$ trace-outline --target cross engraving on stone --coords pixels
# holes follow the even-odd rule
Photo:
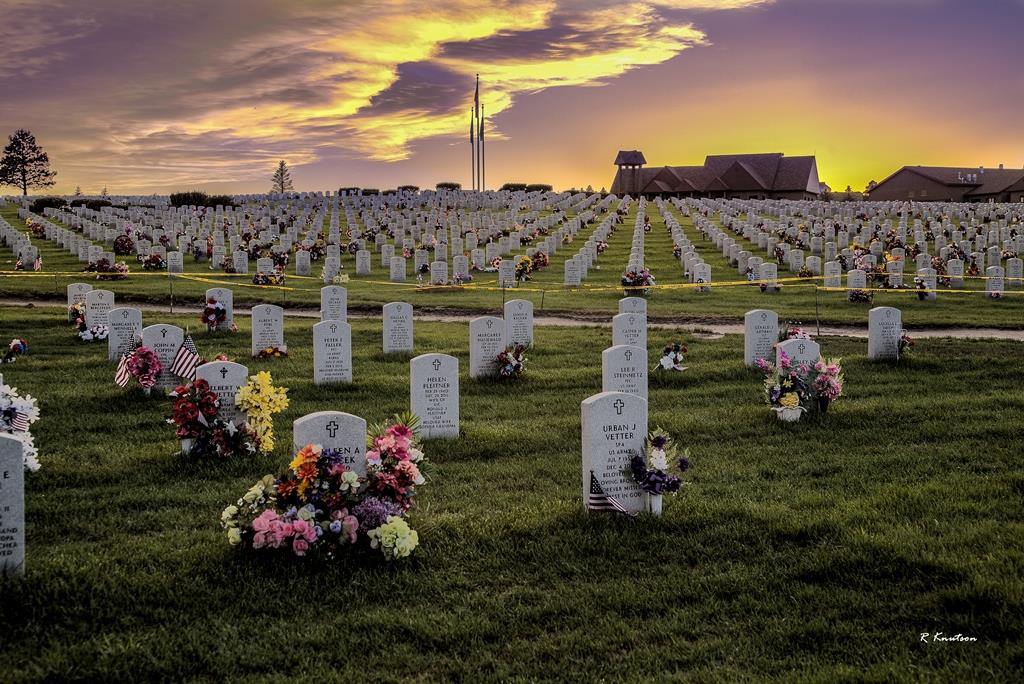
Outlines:
[[[161,330],[161,334],[162,338],[166,338],[167,330],[168,329],[164,328],[162,329]]]
[[[439,371],[441,366],[441,362],[439,359],[435,359],[432,364],[435,371],[435,372]]]
[[[625,405],[621,399],[617,399],[613,404],[613,406],[616,410],[616,415],[622,415],[622,412]]]
[[[630,362],[632,356],[632,352],[631,350],[627,350],[624,355],[625,359]]]
[[[333,438],[335,437],[339,426],[336,421],[331,420],[326,426],[326,429],[330,437]]]
[[[337,332],[338,327],[337,324],[332,324],[330,327],[331,332],[332,334]]]
[[[222,380],[225,379],[227,374],[228,374],[228,370],[226,367],[222,367],[219,372],[222,377]]]
[[[493,321],[491,320],[486,321],[486,323],[487,329],[491,329],[493,325]]]

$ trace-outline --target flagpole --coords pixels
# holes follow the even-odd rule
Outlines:
[[[484,135],[485,122],[486,118],[483,105],[481,105],[481,117],[479,133],[479,138],[481,150],[481,166],[482,186],[482,190],[486,191],[486,163]]]
[[[480,109],[479,92],[480,88],[479,79],[479,74],[477,74],[474,101],[474,114],[475,120],[474,125],[478,125],[480,118]],[[474,179],[475,187],[478,192],[481,188],[480,181],[480,142],[478,138],[476,150],[476,173]]]
[[[475,191],[475,175],[476,171],[475,162],[474,126],[475,124],[472,109],[471,111],[470,128],[471,161],[471,189]]]

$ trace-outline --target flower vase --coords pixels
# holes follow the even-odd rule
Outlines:
[[[816,399],[817,403],[817,410],[820,417],[825,415],[830,404],[829,399],[823,397],[819,397]]]
[[[799,421],[803,413],[806,409],[803,407],[788,408],[790,407],[775,407],[775,411],[779,420],[785,422],[790,422],[790,423]]]
[[[662,513],[663,495],[659,494],[650,494],[648,497],[649,507],[649,511],[653,516],[660,517]]]
[[[180,442],[181,453],[186,456],[190,455],[193,445],[193,438],[182,438]]]

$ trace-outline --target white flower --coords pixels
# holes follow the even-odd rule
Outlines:
[[[234,425],[233,421],[229,421],[226,425],[226,428],[225,428],[229,435],[234,436],[238,431],[236,426]]]
[[[674,365],[673,358],[669,355],[662,357],[660,363],[661,367],[665,369],[671,369]]]
[[[657,448],[652,448],[650,456],[650,464],[652,468],[663,470],[667,468],[667,460],[666,453],[663,449]]]
[[[414,447],[409,449],[410,460],[416,463],[420,462],[424,455],[422,451]]]

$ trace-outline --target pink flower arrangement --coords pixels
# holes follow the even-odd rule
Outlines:
[[[158,376],[162,369],[162,365],[154,352],[149,347],[141,346],[133,351],[127,360],[127,368],[130,375],[137,380],[142,388],[149,389],[155,386]]]

